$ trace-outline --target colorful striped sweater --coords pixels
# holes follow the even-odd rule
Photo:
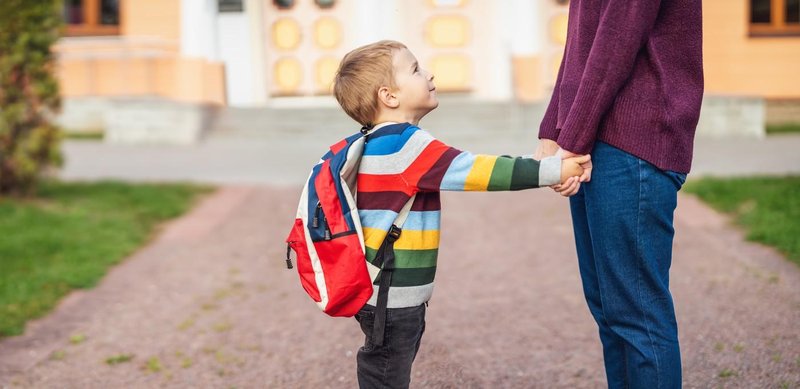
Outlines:
[[[427,132],[411,124],[384,123],[369,135],[359,169],[356,200],[359,216],[363,227],[367,260],[374,261],[378,249],[399,212],[412,195],[416,196],[400,238],[394,243],[395,267],[388,298],[388,308],[398,308],[416,306],[428,301],[432,294],[439,245],[441,208],[439,192],[444,190],[459,191],[497,191],[518,190],[555,184],[560,181],[561,162],[559,157],[551,157],[538,161],[531,158],[482,155],[477,155],[451,147],[436,139]],[[375,292],[367,304],[376,305],[377,293]],[[377,279],[373,290],[379,287]]]

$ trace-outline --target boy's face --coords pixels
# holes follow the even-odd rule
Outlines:
[[[415,117],[420,118],[434,109],[438,106],[438,100],[432,74],[420,68],[417,60],[413,54],[407,49],[395,50],[393,57],[393,62],[395,82],[397,87],[395,93],[399,102],[399,108],[414,115]]]

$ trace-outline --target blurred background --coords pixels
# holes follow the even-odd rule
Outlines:
[[[314,131],[315,127],[351,129],[356,126],[338,112],[331,96],[331,82],[342,56],[355,47],[384,38],[404,42],[433,75],[445,103],[422,124],[435,130],[536,129],[542,108],[550,96],[564,47],[569,0],[299,0],[64,0],[65,35],[57,42],[58,73],[64,105],[58,122],[69,132],[103,133],[108,142],[151,142],[190,143],[216,131]],[[763,137],[767,125],[800,122],[800,0],[707,0],[703,2],[706,97],[699,132],[705,135]]]
[[[536,148],[538,127],[551,94],[565,45],[569,0],[0,0],[0,387],[282,387],[352,387],[356,344],[357,328],[344,321],[324,320],[301,292],[295,275],[284,270],[285,238],[294,217],[300,187],[326,148],[361,127],[341,111],[331,93],[331,81],[345,52],[382,38],[403,41],[434,76],[441,105],[419,123],[443,141],[475,153],[530,154]],[[703,0],[705,92],[689,180],[679,196],[672,288],[679,311],[687,387],[800,387],[800,180],[800,0]],[[604,388],[601,352],[580,289],[566,201],[548,190],[487,195],[445,194],[449,234],[443,238],[441,266],[453,266],[437,277],[437,311],[428,337],[433,343],[414,374],[423,387],[530,387],[533,381],[568,388]],[[519,282],[495,282],[510,274],[523,275],[527,301],[494,297],[520,295]],[[532,305],[519,320],[494,320]],[[491,303],[498,311],[479,309],[462,301]],[[467,323],[475,333],[451,332]],[[475,286],[463,301],[465,282]],[[527,250],[506,243],[526,242]]]

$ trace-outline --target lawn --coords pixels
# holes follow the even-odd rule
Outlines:
[[[785,124],[771,124],[766,126],[766,130],[767,134],[772,134],[795,133],[800,133],[800,123],[787,123]]]
[[[114,182],[90,183],[70,183],[48,182],[41,186],[36,197],[28,200],[0,199],[0,305],[0,337],[21,334],[27,320],[41,316],[50,311],[65,294],[76,288],[90,288],[98,282],[109,268],[133,252],[153,237],[159,223],[182,214],[192,206],[201,194],[210,192],[212,188],[185,184],[147,184],[139,185]]]
[[[741,178],[705,178],[688,182],[685,187],[688,192],[693,193],[717,210],[733,215],[736,222],[745,228],[749,240],[763,243],[775,247],[800,266],[800,205],[800,176],[792,177],[763,177]]]

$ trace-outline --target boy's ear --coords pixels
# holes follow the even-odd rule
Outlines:
[[[378,96],[380,103],[389,108],[396,108],[400,105],[396,95],[388,88],[388,87],[384,86],[378,89]]]

